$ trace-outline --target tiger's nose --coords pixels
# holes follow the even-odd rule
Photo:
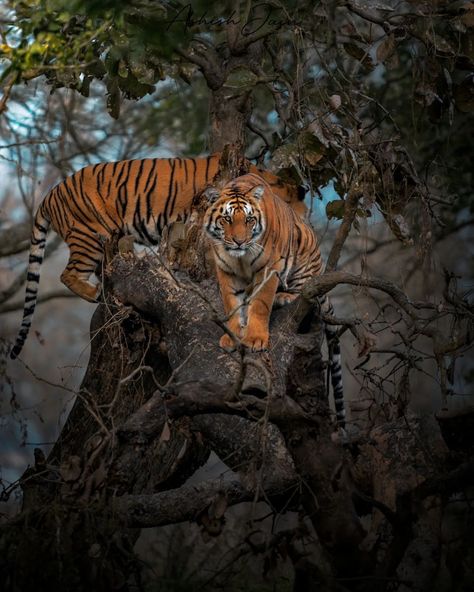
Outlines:
[[[239,246],[240,246],[245,242],[245,238],[235,238],[234,236],[234,242]]]

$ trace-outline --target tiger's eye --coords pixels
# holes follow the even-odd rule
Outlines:
[[[224,216],[224,220],[229,223],[231,223],[232,219],[230,216]]]
[[[246,219],[246,222],[249,223],[254,221],[256,219],[252,216],[248,216]]]

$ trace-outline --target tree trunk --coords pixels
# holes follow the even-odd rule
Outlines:
[[[227,146],[234,146],[238,153],[243,153],[245,146],[246,126],[251,114],[251,97],[249,91],[242,94],[234,95],[227,87],[223,86],[218,89],[211,92],[210,101],[210,117],[211,121],[210,132],[210,146],[212,152],[220,152]]]

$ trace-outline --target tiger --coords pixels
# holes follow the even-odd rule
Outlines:
[[[220,345],[224,350],[233,351],[239,341],[253,353],[269,349],[269,321],[272,307],[285,305],[296,299],[307,280],[320,274],[322,269],[322,259],[317,238],[312,228],[283,201],[277,198],[270,185],[258,175],[251,173],[234,179],[225,185],[222,190],[211,187],[205,192],[210,205],[205,214],[203,224],[212,245],[216,272],[224,309],[228,331],[221,336]],[[329,364],[338,424],[344,428],[344,406],[340,351],[337,329],[326,324],[326,333],[330,359]],[[333,312],[328,298],[324,297],[322,307],[327,314]]]
[[[86,301],[97,302],[102,287],[89,281],[91,276],[103,260],[103,243],[115,232],[132,235],[135,241],[147,245],[157,245],[165,227],[178,220],[185,222],[190,217],[194,198],[213,181],[220,169],[221,153],[215,153],[203,158],[163,158],[137,159],[100,163],[88,166],[71,175],[51,189],[43,199],[34,218],[26,280],[25,303],[22,322],[17,339],[10,353],[10,358],[15,359],[21,351],[28,335],[36,305],[40,275],[48,231],[51,226],[69,246],[69,260],[60,277],[62,283]],[[304,189],[284,182],[275,175],[250,163],[249,170],[266,181],[278,197],[288,202],[300,215],[304,215],[306,207],[303,202]]]

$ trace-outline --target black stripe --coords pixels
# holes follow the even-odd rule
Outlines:
[[[29,263],[37,263],[41,264],[43,260],[43,257],[38,255],[30,254],[29,257]]]
[[[257,261],[260,256],[264,254],[264,249],[263,249],[251,260],[250,265],[252,267],[256,261]]]
[[[81,195],[84,205],[88,205],[88,211],[94,214],[95,219],[110,233],[112,232],[112,229],[102,216],[99,211],[95,206],[92,199],[86,193],[81,191]],[[112,219],[115,225],[120,229],[121,227]]]
[[[80,250],[76,248],[73,252],[74,257],[71,257],[68,262],[68,266],[76,263],[82,263],[86,264],[87,263],[84,259],[90,260],[96,264],[100,263],[102,259],[102,256],[96,257],[88,252]]]
[[[67,243],[71,251],[72,250],[73,250],[77,252],[84,252],[91,253],[89,252],[98,253],[102,253],[102,250],[94,247],[90,247],[90,246],[87,242],[83,241],[83,242],[72,241]],[[77,240],[82,240],[79,236]]]
[[[141,160],[140,162],[139,169],[136,174],[135,183],[135,195],[138,191],[138,187],[141,176],[144,166],[145,160]]]
[[[40,277],[38,273],[32,272],[29,271],[27,274],[27,281],[33,281],[38,283],[39,281],[39,277]]]
[[[89,225],[90,219],[84,218],[84,214],[82,210],[79,206],[76,197],[65,182],[64,188],[69,198],[69,201],[74,204],[78,211],[74,215],[83,225],[87,227],[93,229]]]
[[[96,192],[99,197],[102,201],[104,203],[105,203],[105,199],[102,195],[100,190],[101,188],[101,184],[99,180],[99,175],[96,175],[95,177],[96,181],[95,185],[96,187]],[[95,174],[95,169],[100,165],[95,165],[93,168],[93,174]]]
[[[196,193],[196,162],[194,158],[192,158],[191,161],[193,165],[193,198],[195,197]]]
[[[96,267],[101,261],[100,259],[96,260],[90,257],[91,262],[89,263],[83,260],[74,258],[69,260],[67,267],[68,270],[73,269],[77,271],[86,273],[94,271]]]
[[[183,164],[184,162],[185,180],[184,182],[186,187],[187,187],[188,183],[188,169],[187,167],[188,159],[184,159]]]
[[[258,273],[263,269],[265,268],[268,262],[268,259],[265,263],[258,268],[254,270],[253,271],[254,276]]]
[[[165,225],[167,225],[170,217],[174,211],[174,207],[176,199],[178,192],[178,180],[176,180],[174,184],[174,192],[172,195],[171,200],[169,197],[168,199],[165,210]],[[173,177],[174,175],[175,169],[173,169]]]
[[[150,244],[156,244],[156,242],[149,234],[143,219],[140,214],[140,200],[138,197],[133,218],[133,226],[136,231],[144,242]]]
[[[123,221],[125,217],[128,203],[127,197],[127,193],[126,188],[124,183],[118,188],[118,194],[117,199],[115,205],[115,209],[119,217],[119,219]]]
[[[49,195],[48,206],[51,212],[56,218],[58,227],[67,228],[67,221],[65,216],[64,207],[62,200],[62,194],[59,185],[55,193]]]
[[[147,223],[148,223],[153,214],[153,212],[151,198],[152,195],[155,190],[158,177],[157,173],[154,176],[153,182],[150,188],[150,189],[146,194],[146,219]]]
[[[148,177],[145,184],[144,189],[145,193],[147,191],[149,183],[153,174],[158,172],[158,168],[159,168],[156,163],[157,159],[153,159],[151,168],[149,172]],[[154,183],[156,183],[156,173],[155,176]]]
[[[109,164],[110,163],[104,163],[103,167],[102,168],[99,173],[99,174],[101,181],[101,185],[104,185],[105,181],[106,174],[107,174],[109,169],[111,168]]]
[[[34,224],[37,229],[44,234],[47,233],[48,229],[40,224],[35,220]]]
[[[101,242],[97,236],[97,232],[89,233],[85,232],[82,230],[76,227],[75,226],[73,230],[74,234],[79,234],[90,240],[94,241],[97,246],[98,244],[101,248]]]
[[[171,169],[170,178],[169,180],[167,197],[165,203],[165,207],[163,211],[163,213],[166,220],[167,218],[167,209],[171,199],[173,187],[175,171],[176,162],[174,158],[170,163]]]
[[[235,276],[235,274],[232,269],[224,259],[222,259],[222,258],[217,251],[214,251],[215,257],[224,264],[224,266],[230,270],[229,274]]]

